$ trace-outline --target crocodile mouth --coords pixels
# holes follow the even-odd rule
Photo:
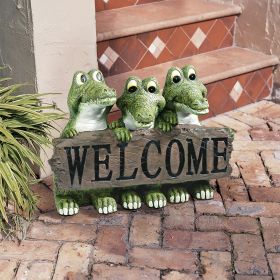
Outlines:
[[[98,105],[102,105],[111,106],[115,104],[116,102],[116,97],[105,97],[103,98],[97,98],[93,100],[94,99],[90,99],[86,102]]]
[[[201,115],[209,113],[209,109],[208,105],[206,108],[206,106],[201,109],[195,109],[182,103],[176,102],[174,102],[175,108],[178,110],[176,111],[180,111],[193,114],[197,115]]]
[[[132,114],[127,110],[126,111],[126,115],[124,119],[125,123],[127,123],[128,128],[132,129],[133,131],[133,126],[136,129],[146,129],[153,128],[154,126],[154,121],[149,121],[151,122],[146,121],[142,121],[136,120]]]

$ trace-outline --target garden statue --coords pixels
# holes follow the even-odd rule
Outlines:
[[[166,105],[164,109],[160,114],[157,120],[157,128],[158,128],[165,132],[169,132],[178,124],[182,124],[201,125],[198,119],[198,115],[208,114],[209,110],[209,106],[207,98],[207,89],[198,78],[195,69],[192,65],[187,65],[181,69],[177,67],[172,67],[168,70],[163,91],[163,95],[166,101]],[[193,198],[200,199],[212,199],[214,193],[208,181],[197,181],[192,183],[188,183],[184,190],[190,194]]]
[[[155,127],[155,120],[158,115],[163,109],[165,105],[165,101],[160,92],[160,87],[158,81],[153,77],[142,80],[137,77],[130,77],[126,82],[122,96],[117,101],[117,105],[122,113],[122,118],[113,122],[110,126],[114,131],[118,140],[123,142],[127,142],[131,140],[131,135],[130,131],[133,131],[141,129],[150,129]],[[146,203],[149,207],[160,208],[166,205],[166,196],[161,192],[157,186],[152,187],[146,187],[147,191],[141,190],[144,194]],[[141,205],[141,196],[134,191],[128,190],[121,195],[121,203],[125,209],[138,209]],[[146,188],[142,186],[139,188]]]
[[[75,73],[73,79],[72,84],[68,96],[68,105],[70,113],[70,118],[62,133],[62,137],[69,138],[74,137],[78,132],[90,131],[105,130],[107,127],[107,115],[116,101],[116,94],[115,90],[107,86],[104,80],[103,74],[98,69],[94,69],[87,73],[80,71]],[[72,215],[78,213],[79,209],[78,201],[73,197],[78,196],[79,200],[83,200],[84,191],[78,191],[74,193],[61,192],[57,189],[55,192],[55,201],[58,212],[62,215]],[[91,199],[94,204],[98,205],[98,209],[103,209],[105,213],[108,212],[114,212],[118,209],[114,198],[109,196],[104,198],[98,198],[92,197],[90,198],[85,195],[87,200]]]
[[[67,138],[75,136],[78,132],[89,131],[103,130],[107,128],[107,115],[116,101],[116,94],[115,90],[108,87],[104,80],[103,74],[99,70],[93,69],[89,73],[79,72],[75,73],[71,87],[68,96],[68,106],[70,113],[70,118],[62,133],[62,136]]]
[[[207,113],[209,105],[206,97],[207,91],[205,87],[197,78],[195,69],[190,65],[183,68],[172,67],[168,72],[162,96],[158,81],[153,77],[142,80],[137,77],[128,77],[122,94],[117,100],[115,90],[108,87],[105,82],[102,73],[98,70],[93,70],[88,73],[77,72],[74,76],[68,97],[68,104],[70,112],[70,119],[62,133],[61,138],[54,139],[54,154],[50,162],[54,173],[55,199],[57,209],[60,215],[72,215],[77,214],[81,205],[93,205],[99,213],[107,214],[117,212],[117,201],[126,209],[137,209],[141,207],[143,196],[148,207],[159,208],[164,207],[167,202],[174,203],[179,203],[188,201],[190,195],[198,199],[213,199],[213,191],[206,180],[228,176],[231,171],[229,160],[232,149],[232,134],[225,128],[207,128],[200,126],[197,115]],[[120,119],[107,124],[107,115],[115,102],[121,111],[122,115]]]

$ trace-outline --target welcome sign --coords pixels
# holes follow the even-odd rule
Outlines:
[[[134,131],[131,142],[127,143],[118,142],[111,130],[84,132],[70,139],[54,139],[54,155],[50,161],[55,177],[57,189],[94,189],[131,186],[136,185],[165,183],[174,184],[189,181],[206,180],[228,176],[231,172],[229,161],[232,149],[232,143],[233,139],[227,128],[208,128],[199,126],[179,125],[171,133],[163,133],[155,129]]]

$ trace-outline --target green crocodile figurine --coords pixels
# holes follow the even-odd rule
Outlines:
[[[187,65],[181,69],[177,67],[171,67],[168,71],[163,91],[163,95],[166,101],[166,105],[163,111],[159,115],[156,121],[156,127],[165,132],[169,132],[178,124],[186,124],[201,125],[198,119],[198,115],[208,114],[209,110],[209,106],[207,98],[207,89],[198,78],[195,69],[192,65]],[[208,181],[198,181],[196,182],[188,183],[187,187],[185,188],[191,196],[197,199],[213,199],[214,192]]]
[[[103,75],[100,70],[94,69],[87,73],[81,71],[75,73],[73,79],[71,87],[68,96],[68,105],[70,113],[70,118],[61,135],[62,138],[73,138],[77,133],[87,131],[105,130],[108,126],[107,121],[107,116],[111,108],[116,103],[116,91],[106,85]],[[111,195],[111,191],[86,191],[80,190],[68,192],[67,191],[55,190],[55,201],[58,213],[62,215],[70,215],[77,214],[79,210],[79,205],[92,204],[96,207],[99,213],[103,213],[105,214],[117,211],[117,205],[115,200]]]
[[[69,92],[67,101],[70,113],[70,118],[66,126],[63,131],[61,136],[65,138],[71,138],[80,132],[87,131],[103,130],[107,128],[107,116],[111,108],[116,103],[116,94],[115,90],[110,88],[105,84],[103,74],[98,70],[94,69],[89,72],[90,73],[78,72],[74,74],[72,85]]]
[[[127,81],[122,96],[117,101],[117,105],[120,109],[122,113],[122,118],[113,122],[110,126],[114,131],[118,140],[123,142],[127,142],[131,140],[131,135],[130,131],[134,131],[140,129],[149,129],[154,128],[156,118],[160,112],[164,109],[165,101],[160,92],[159,82],[153,77],[142,80],[137,77],[130,77]],[[178,203],[188,201],[189,197],[188,193],[182,188],[164,187],[160,185],[153,186],[141,186],[141,188],[136,187],[130,188],[130,190],[124,192],[121,196],[121,204],[126,209],[137,209],[141,207],[141,197],[137,194],[135,190],[140,191],[145,198],[145,201],[148,207],[159,208],[166,206],[167,200],[172,203]]]

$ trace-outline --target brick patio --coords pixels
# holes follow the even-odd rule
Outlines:
[[[213,201],[192,201],[179,205],[168,205],[164,210],[151,210],[145,207],[136,212],[125,211],[120,209],[115,215],[101,216],[91,207],[82,208],[77,216],[63,218],[55,213],[50,178],[42,184],[32,187],[41,196],[38,206],[40,210],[28,230],[26,240],[19,245],[12,241],[3,241],[0,245],[0,279],[26,279],[92,279],[96,280],[143,279],[181,280],[194,279],[212,279],[263,280],[280,279],[280,106],[270,101],[262,101],[204,121],[206,126],[228,126],[236,130],[232,160],[233,172],[231,178],[212,181],[217,190]]]

